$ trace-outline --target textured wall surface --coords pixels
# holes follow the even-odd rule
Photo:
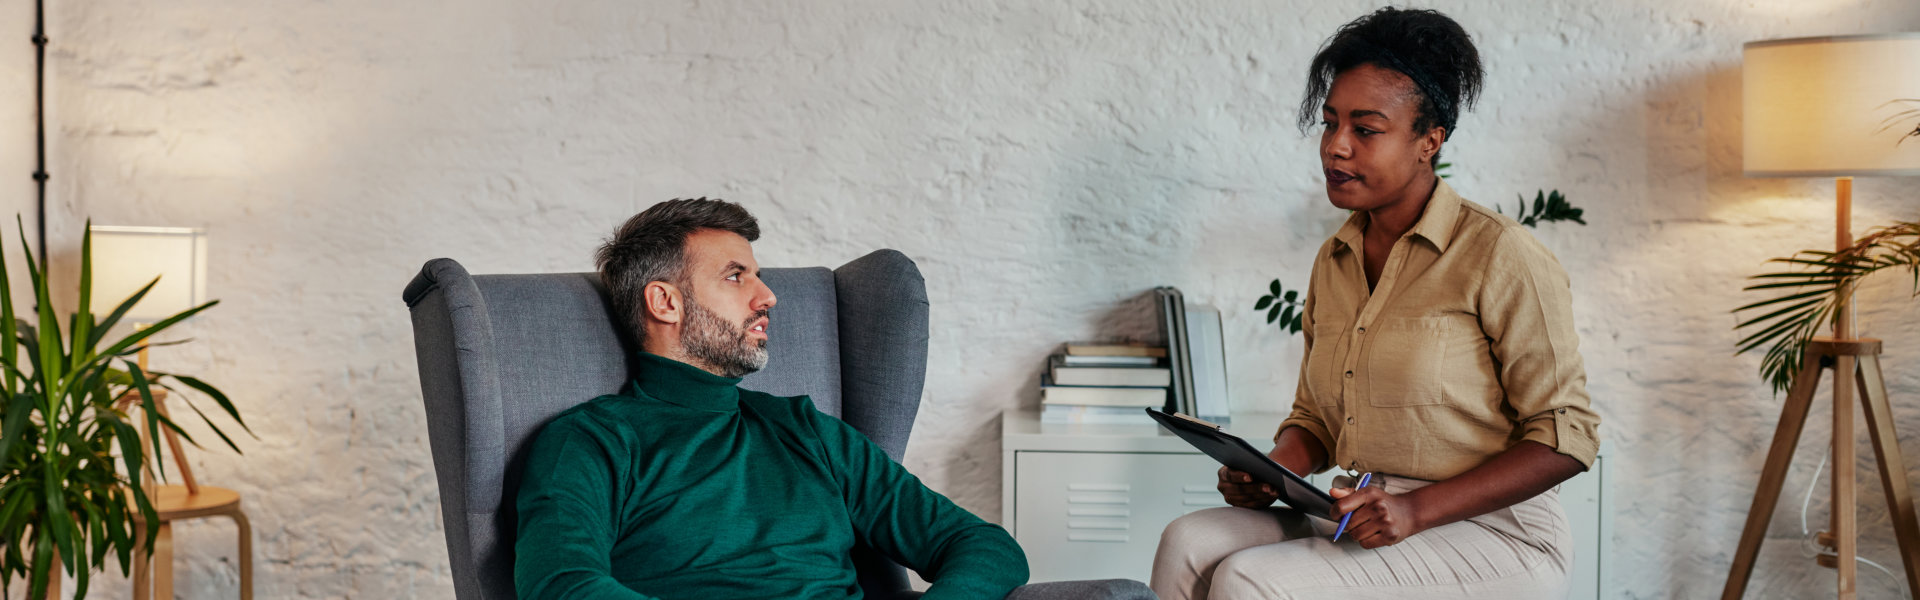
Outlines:
[[[1314,142],[1291,124],[1308,58],[1326,34],[1373,5],[1349,1],[1079,0],[1035,2],[380,1],[50,1],[51,239],[69,277],[83,222],[207,227],[212,237],[211,290],[224,303],[180,332],[197,341],[156,354],[155,367],[201,373],[235,398],[257,434],[240,457],[215,448],[191,455],[203,480],[242,491],[254,519],[260,598],[449,598],[452,590],[402,287],[426,259],[455,256],[476,273],[591,269],[590,250],[623,218],[663,198],[706,195],[741,201],[763,219],[763,265],[836,265],[880,246],[901,249],[927,274],[934,318],[928,390],[906,463],[930,485],[990,520],[999,514],[998,412],[1036,404],[1041,359],[1060,341],[1096,337],[1127,318],[1126,300],[1162,283],[1224,310],[1236,409],[1283,411],[1294,386],[1301,342],[1266,327],[1250,307],[1271,277],[1303,286],[1314,250],[1345,217],[1322,197]],[[1436,3],[1475,34],[1490,71],[1484,99],[1447,147],[1458,191],[1485,204],[1556,187],[1587,210],[1588,227],[1557,223],[1535,231],[1571,273],[1590,385],[1613,461],[1615,597],[1700,598],[1718,594],[1780,405],[1756,375],[1757,357],[1731,355],[1740,286],[1769,257],[1831,244],[1831,181],[1744,178],[1740,171],[1740,43],[1754,39],[1920,29],[1920,4],[1909,0],[1478,0]],[[0,91],[0,208],[31,212],[30,1],[5,0]],[[1920,474],[1920,308],[1893,276],[1862,291],[1861,330],[1882,338],[1910,473]],[[1826,439],[1828,409],[1815,408],[1756,578],[1753,597],[1800,598],[1830,595],[1831,575],[1801,550],[1799,508]],[[231,597],[237,580],[229,524],[182,524],[181,598]],[[1920,215],[1914,177],[1859,180],[1855,221],[1865,227]],[[1862,555],[1894,566],[1895,553],[1877,479],[1862,471]],[[1863,567],[1861,597],[1896,598],[1895,581]],[[1827,515],[1823,481],[1810,504],[1815,530]],[[124,597],[125,584],[106,576],[99,597]]]

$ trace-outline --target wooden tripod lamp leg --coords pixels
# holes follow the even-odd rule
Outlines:
[[[1740,600],[1747,585],[1769,522],[1778,501],[1787,471],[1807,417],[1814,392],[1822,378],[1821,354],[1809,350],[1804,357],[1802,366],[1786,399],[1743,531],[1730,572],[1723,591],[1722,600]]]
[[[1906,474],[1904,457],[1900,449],[1883,377],[1877,355],[1860,356],[1860,371],[1857,381],[1865,409],[1867,426],[1876,455],[1883,488],[1887,496],[1889,511],[1911,594],[1920,595],[1920,523],[1917,519]]]
[[[1832,532],[1835,536],[1836,562],[1835,566],[1838,573],[1838,600],[1852,600],[1856,597],[1857,569],[1857,542],[1856,451],[1855,447],[1853,386],[1847,382],[1857,375],[1857,357],[1848,355],[1836,356],[1836,372],[1833,390],[1832,491]]]
[[[189,496],[199,495],[200,490],[190,465],[185,459],[183,449],[177,433],[170,428],[162,426],[162,434],[173,457],[175,467],[180,474]],[[165,390],[154,390],[154,397],[155,408],[160,415],[171,420],[171,416],[166,407],[166,397]]]

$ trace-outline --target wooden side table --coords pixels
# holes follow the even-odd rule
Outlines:
[[[230,517],[237,525],[240,572],[240,593],[242,600],[253,600],[252,579],[253,573],[250,522],[241,508],[239,493],[229,489],[210,486],[197,486],[197,493],[182,485],[167,485],[158,487],[150,497],[156,510],[159,522],[150,563],[136,558],[133,570],[134,600],[149,600],[151,594],[167,599],[173,598],[173,545],[170,525],[175,521],[218,516]],[[136,522],[138,535],[145,535],[144,524]]]

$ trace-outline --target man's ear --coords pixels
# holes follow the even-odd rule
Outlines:
[[[643,290],[643,295],[646,314],[653,320],[671,324],[679,324],[686,313],[681,291],[671,284],[664,282],[656,281],[647,284]]]

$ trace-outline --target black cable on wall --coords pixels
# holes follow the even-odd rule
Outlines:
[[[49,39],[44,35],[43,0],[36,0],[34,32],[31,40],[36,49],[35,82],[36,148],[37,167],[32,176],[37,184],[37,222],[39,259],[43,273],[47,264],[46,201],[47,182],[49,178],[46,163],[45,138],[44,90],[45,50]]]

